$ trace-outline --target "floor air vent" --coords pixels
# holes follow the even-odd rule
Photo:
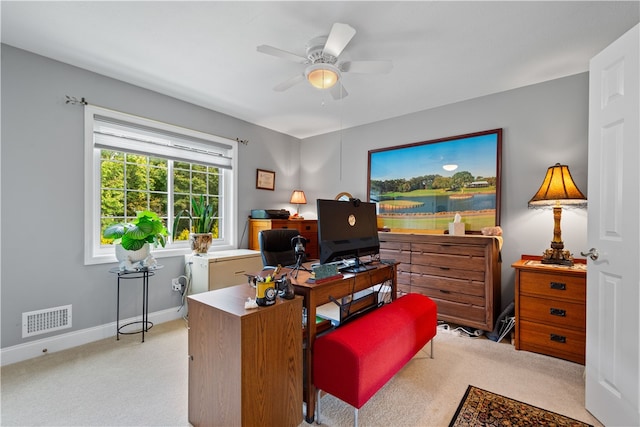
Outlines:
[[[22,313],[22,336],[23,338],[62,329],[70,328],[72,325],[72,305],[66,305],[52,308]]]

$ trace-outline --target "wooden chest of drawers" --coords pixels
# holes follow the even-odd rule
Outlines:
[[[403,292],[421,293],[433,299],[438,306],[438,319],[492,332],[500,307],[501,281],[498,240],[492,237],[478,236],[460,236],[419,234],[380,233],[381,258],[393,259],[400,263],[398,267],[398,291]]]
[[[319,258],[318,250],[317,231],[317,220],[298,220],[276,219],[249,219],[249,249],[256,250],[260,250],[258,238],[258,234],[261,230],[270,229],[279,229],[283,228],[296,229],[307,241],[305,248],[308,260]]]
[[[535,257],[525,257],[512,265],[516,271],[515,303],[516,311],[515,349],[537,352],[583,364],[585,363],[586,297],[586,265],[578,261],[574,267],[567,267],[541,264]]]

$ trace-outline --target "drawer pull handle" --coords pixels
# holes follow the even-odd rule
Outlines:
[[[442,270],[450,270],[450,268],[448,267],[438,267]]]
[[[550,314],[555,316],[566,317],[566,310],[555,308],[550,308]]]
[[[550,287],[551,289],[560,290],[566,290],[566,284],[561,282],[550,282]]]
[[[442,293],[448,294],[452,293],[448,290],[440,289],[439,291]]]
[[[561,335],[554,334],[550,334],[550,340],[555,342],[562,343],[566,343],[566,337]]]

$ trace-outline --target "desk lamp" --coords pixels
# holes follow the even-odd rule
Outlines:
[[[573,260],[569,251],[565,251],[563,242],[561,236],[561,229],[560,225],[562,209],[562,205],[581,205],[585,203],[586,199],[582,192],[578,189],[571,176],[568,166],[558,163],[548,168],[547,172],[542,184],[536,193],[528,203],[529,207],[544,206],[553,205],[554,221],[554,234],[550,249],[545,250],[541,262],[544,264],[557,264],[570,266],[573,265]]]
[[[297,204],[297,211],[295,215],[291,218],[302,219],[299,215],[299,208],[300,204],[305,204],[307,203],[305,195],[303,191],[301,190],[294,190],[291,196],[290,201],[291,204]]]

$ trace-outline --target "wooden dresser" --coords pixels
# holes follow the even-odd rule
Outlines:
[[[411,234],[379,232],[381,258],[394,260],[400,263],[398,267],[398,292],[420,293],[432,298],[438,306],[438,319],[491,332],[500,310],[501,274],[499,243],[498,238],[476,235],[456,236],[436,234]]]
[[[515,346],[517,350],[525,350],[544,354],[572,361],[581,364],[585,364],[586,298],[586,265],[583,260],[576,260],[574,267],[544,264],[539,263],[540,257],[525,256],[511,266],[516,270],[515,291],[515,313],[516,317],[515,338]]]
[[[258,238],[258,233],[263,230],[283,228],[294,229],[298,230],[300,234],[307,240],[306,248],[307,259],[319,259],[317,235],[317,220],[274,219],[249,219],[249,249],[256,250],[260,250]]]

